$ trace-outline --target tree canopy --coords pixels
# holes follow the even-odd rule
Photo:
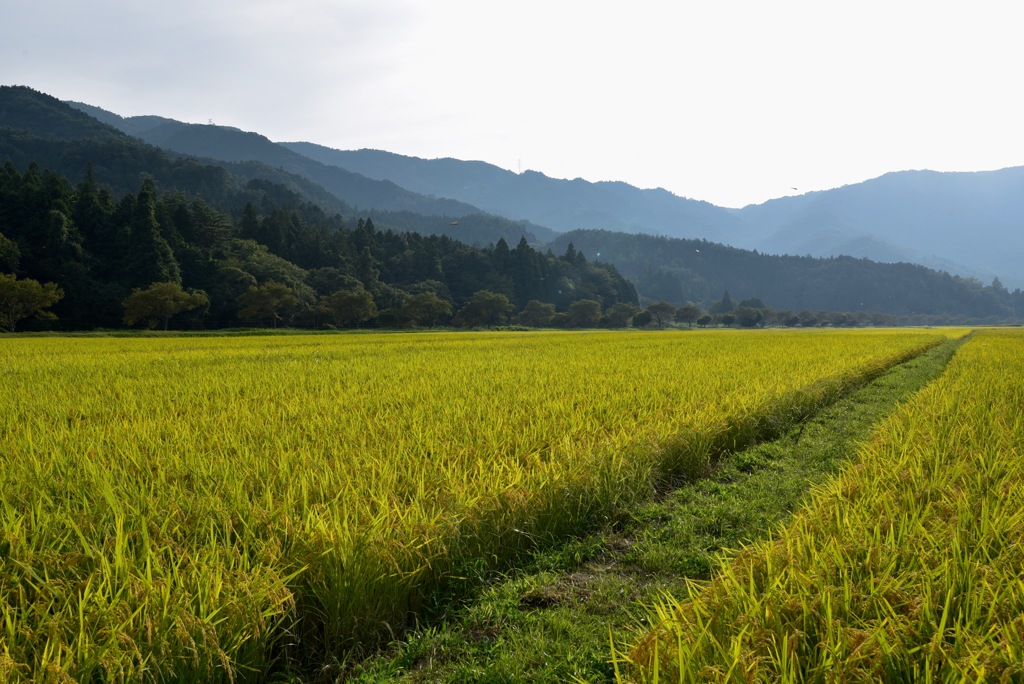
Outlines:
[[[659,327],[663,327],[668,322],[672,320],[676,312],[675,306],[665,301],[657,301],[651,303],[646,307],[646,311],[651,315],[654,321]]]

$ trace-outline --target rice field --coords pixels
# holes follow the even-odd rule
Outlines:
[[[0,613],[0,679],[7,681],[258,681],[274,674],[328,667],[352,650],[400,632],[438,591],[455,591],[514,560],[524,550],[599,523],[671,482],[700,476],[717,454],[783,430],[847,388],[957,332],[900,331],[627,332],[124,338],[0,338]]]
[[[665,600],[651,610],[655,628],[641,638],[624,657],[622,677],[634,681],[696,682],[701,681],[1019,681],[1024,679],[1024,417],[1024,332],[987,330],[976,333],[959,351],[943,376],[895,413],[859,453],[856,465],[815,495],[773,541],[754,545],[723,561],[717,576],[707,584],[692,583],[689,596]]]

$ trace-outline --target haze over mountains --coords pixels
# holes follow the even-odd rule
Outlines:
[[[501,215],[533,221],[560,231],[589,228],[700,239],[776,254],[827,256],[847,255],[886,262],[910,262],[990,281],[995,276],[1016,288],[1024,285],[1024,167],[978,173],[896,172],[856,185],[775,200],[735,210],[676,196],[664,190],[641,190],[623,183],[594,183],[551,179],[534,172],[517,174],[480,162],[465,162],[451,159],[425,160],[371,150],[337,151],[306,143],[284,143],[288,147],[324,163],[347,168],[373,178],[389,178],[410,190],[463,200]]]
[[[733,210],[623,183],[556,180],[535,172],[512,173],[481,162],[415,159],[385,152],[332,150],[309,143],[274,143],[263,136],[224,126],[187,124],[156,116],[124,118],[88,105],[72,105],[26,87],[0,87],[0,156],[9,186],[0,201],[0,268],[85,293],[58,261],[47,260],[48,243],[37,234],[44,223],[77,244],[64,261],[103,287],[104,325],[116,320],[116,308],[130,282],[95,265],[121,263],[127,207],[156,190],[166,208],[197,201],[218,214],[213,231],[224,244],[216,248],[179,214],[159,216],[161,238],[172,245],[184,286],[220,293],[222,272],[203,267],[196,254],[225,269],[254,248],[237,241],[254,240],[285,270],[296,292],[338,285],[341,281],[318,277],[317,268],[340,268],[373,294],[380,309],[393,309],[407,296],[448,283],[441,295],[457,310],[480,288],[504,294],[522,308],[529,292],[540,292],[563,313],[570,302],[588,296],[544,270],[575,269],[571,280],[600,273],[596,261],[611,264],[633,284],[594,281],[585,286],[596,292],[634,289],[641,305],[662,299],[678,307],[690,301],[709,310],[728,290],[736,301],[759,300],[779,313],[803,310],[858,313],[845,320],[918,323],[1015,322],[1024,320],[1024,294],[1018,265],[1021,168],[983,174],[897,173],[856,185]],[[53,199],[62,221],[32,214],[44,206],[29,196],[56,178],[41,173],[59,176],[63,193],[106,191],[121,210],[110,226],[65,212],[80,199]],[[213,301],[220,325],[231,323],[230,306]],[[427,242],[405,233],[451,238],[459,243]],[[880,258],[812,257],[834,251]],[[371,218],[376,230],[370,240],[357,227]],[[352,244],[371,244],[374,254],[360,256]],[[943,267],[943,271],[906,262],[916,258]],[[258,268],[248,274],[260,284],[269,276]],[[969,259],[981,265],[972,271],[958,267]],[[89,325],[63,316],[69,327]]]
[[[532,241],[547,242],[557,233],[578,229],[596,229],[706,240],[767,253],[826,257],[844,255],[890,263],[910,262],[989,282],[996,277],[1011,289],[1024,286],[1024,167],[973,173],[900,171],[854,185],[778,199],[736,210],[674,195],[664,189],[639,189],[625,183],[554,179],[532,170],[517,174],[483,162],[452,159],[423,159],[375,150],[335,150],[308,142],[273,143],[263,136],[221,126],[187,124],[155,116],[124,118],[89,105],[74,104],[95,117],[153,145],[184,154],[230,162],[254,160],[308,178],[358,208],[409,211],[427,215],[457,216],[480,211],[526,223]]]
[[[94,107],[75,104],[92,115],[154,145],[185,154],[232,162],[257,160],[313,180],[335,194],[359,198],[354,206],[449,216],[481,211],[528,223],[528,231],[539,243],[553,238],[555,233],[584,228],[701,239],[768,253],[826,257],[844,255],[884,262],[911,262],[989,282],[996,277],[1011,288],[1024,287],[1024,167],[969,173],[902,171],[836,189],[782,198],[740,209],[726,209],[702,201],[680,197],[662,189],[639,189],[625,183],[554,179],[532,170],[517,174],[484,162],[449,159],[428,160],[375,150],[335,150],[309,142],[274,143],[257,134],[219,126],[187,124],[153,116],[124,118]]]
[[[923,171],[893,172],[868,181],[824,192],[809,193],[799,197],[784,198],[745,208],[739,213],[751,230],[748,239],[736,244],[772,253],[809,254],[816,256],[844,254],[886,262],[907,261],[989,281],[996,277],[1012,287],[1024,287],[1024,166],[995,171],[963,173]]]

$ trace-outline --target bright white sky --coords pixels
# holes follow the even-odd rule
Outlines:
[[[261,133],[276,141],[310,141],[341,149],[375,148],[412,156],[482,160],[509,169],[534,169],[552,177],[624,181],[730,207],[857,182],[899,169],[970,171],[1024,165],[1024,45],[1014,1],[795,0],[619,0],[179,0],[4,0],[0,6],[0,84],[29,86],[61,99],[83,101],[126,116],[152,113],[189,122],[215,122]]]

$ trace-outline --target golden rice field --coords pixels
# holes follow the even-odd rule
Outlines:
[[[815,495],[774,540],[749,547],[725,562],[710,584],[692,584],[689,597],[663,602],[652,615],[659,625],[635,644],[622,675],[637,681],[690,682],[921,681],[1024,682],[1024,330],[977,332],[957,353],[944,375],[895,413],[859,452],[856,465]]]
[[[353,647],[400,631],[434,591],[469,581],[516,558],[524,548],[597,523],[673,479],[699,476],[716,454],[781,430],[839,392],[958,331],[768,331],[527,333],[125,338],[0,338],[0,681],[242,681],[331,662]],[[983,403],[1001,396],[971,388]],[[996,354],[978,340],[971,353]],[[991,475],[968,469],[983,483]],[[977,364],[962,372],[969,382]],[[874,529],[890,532],[876,517]]]

